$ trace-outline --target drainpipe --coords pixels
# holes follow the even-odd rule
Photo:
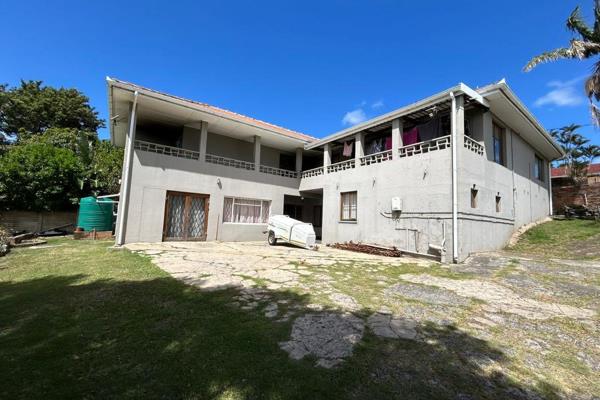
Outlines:
[[[454,264],[458,262],[458,198],[457,175],[457,149],[456,108],[456,99],[454,93],[450,91],[451,105],[451,137],[452,159],[452,235],[452,247],[453,251],[452,255]]]
[[[136,124],[136,114],[137,108],[138,92],[135,90],[130,114],[129,129],[126,140],[124,162],[122,180],[121,194],[119,207],[118,226],[116,238],[116,244],[120,246],[124,244],[124,233],[128,210],[131,180],[131,164],[133,159]]]

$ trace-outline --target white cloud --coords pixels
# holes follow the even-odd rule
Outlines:
[[[579,77],[568,81],[551,81],[546,85],[552,88],[549,92],[537,99],[534,103],[535,106],[540,107],[550,105],[548,106],[566,107],[575,106],[583,104],[585,99],[581,94],[582,88],[579,84],[583,78]]]
[[[371,104],[371,108],[374,109],[378,109],[383,107],[384,105],[384,104],[383,100],[380,100],[376,101]]]
[[[367,117],[363,109],[361,108],[357,108],[357,109],[347,112],[342,119],[342,124],[350,126],[355,125],[364,121],[368,118]]]

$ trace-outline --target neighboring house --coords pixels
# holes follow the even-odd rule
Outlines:
[[[562,150],[503,81],[475,90],[461,84],[410,105],[321,139],[315,138],[209,105],[180,98],[108,77],[111,140],[117,145],[126,147],[116,236],[117,244],[169,240],[263,240],[269,214],[284,214],[313,224],[323,243],[357,241],[393,246],[406,251],[461,261],[472,252],[502,248],[518,227],[547,216],[551,212],[549,161],[562,156]]]
[[[590,208],[600,207],[600,163],[590,164],[587,168],[586,177],[579,182],[575,182],[571,177],[569,167],[564,166],[553,168],[551,172],[553,201],[554,213],[561,214],[564,212],[564,206],[586,206]]]

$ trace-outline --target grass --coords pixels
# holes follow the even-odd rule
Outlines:
[[[537,226],[531,229],[524,234],[516,245],[510,249],[521,252],[560,258],[568,254],[570,258],[579,259],[600,259],[600,223],[595,221],[585,220],[555,220]]]
[[[314,367],[314,360],[292,361],[277,343],[289,339],[292,322],[278,323],[264,317],[260,309],[247,311],[231,306],[235,291],[202,292],[172,278],[151,263],[148,258],[122,250],[114,250],[108,241],[75,241],[68,239],[52,239],[46,248],[16,249],[0,260],[0,398],[14,399],[115,398],[254,399],[378,399],[456,398],[458,394],[483,399],[509,399],[525,393],[541,393],[547,398],[557,397],[558,389],[548,382],[535,378],[517,380],[510,375],[512,360],[493,345],[454,327],[439,327],[429,324],[417,327],[430,341],[385,340],[374,336],[367,331],[352,356],[338,368],[330,370]],[[289,291],[272,292],[272,298],[287,298],[295,304],[307,305],[312,299]],[[502,366],[502,370],[491,373],[476,362],[483,356]],[[452,276],[449,271],[431,266],[430,273]],[[416,272],[416,266],[407,265],[394,273]],[[360,265],[352,265],[352,274],[360,272]]]

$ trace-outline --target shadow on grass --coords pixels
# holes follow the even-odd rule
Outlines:
[[[378,398],[478,398],[501,399],[555,397],[557,389],[542,383],[530,388],[511,381],[501,372],[489,373],[484,371],[492,364],[511,366],[504,354],[481,340],[453,328],[425,325],[416,328],[427,340],[414,341],[383,339],[373,336],[368,330],[352,356],[339,367],[330,370],[314,367],[315,359],[292,360],[279,347],[278,342],[288,340],[292,323],[273,322],[259,310],[244,311],[230,304],[235,290],[206,293],[169,278],[140,281],[117,281],[103,280],[82,284],[83,275],[53,277],[0,284],[0,397],[8,399],[29,398],[174,398],[201,399],[232,398],[304,399],[329,398],[371,399]],[[305,308],[309,299],[286,291],[270,291],[272,298],[285,298]],[[370,310],[362,310],[359,315],[366,316]],[[299,309],[300,315],[311,311]]]

